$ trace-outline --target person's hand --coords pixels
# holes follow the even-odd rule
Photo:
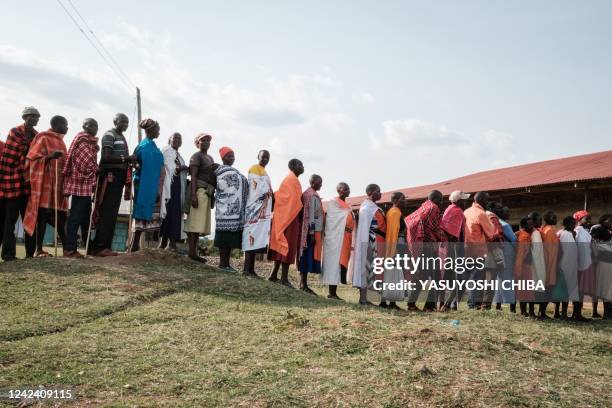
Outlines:
[[[47,160],[54,160],[59,158],[63,156],[63,152],[59,150],[56,150],[51,153],[52,154],[47,155]]]
[[[198,200],[197,195],[193,194],[192,195],[191,202],[191,206],[194,208],[198,208]]]
[[[101,174],[102,174],[103,170],[101,167],[98,167],[96,170],[95,174],[98,176]]]

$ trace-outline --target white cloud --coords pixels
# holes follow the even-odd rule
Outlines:
[[[475,168],[481,169],[489,167],[513,164],[518,157],[514,149],[514,136],[510,133],[492,129],[469,134],[457,130],[451,129],[446,126],[413,118],[400,120],[387,120],[382,123],[383,133],[378,135],[369,134],[370,147],[380,152],[387,151],[402,152],[413,155],[414,159],[445,157],[445,164],[453,163],[466,169]]]
[[[319,148],[334,143],[335,135],[343,135],[354,123],[352,117],[343,108],[341,100],[350,94],[335,78],[331,69],[323,67],[319,72],[293,74],[276,78],[269,70],[253,71],[263,78],[254,85],[245,86],[237,83],[204,82],[201,78],[199,69],[192,70],[176,59],[173,50],[174,38],[167,32],[150,31],[121,20],[106,31],[99,32],[100,39],[120,63],[132,81],[142,89],[143,116],[159,120],[162,133],[158,146],[166,143],[166,135],[179,130],[184,136],[183,154],[188,157],[195,149],[190,140],[197,132],[208,131],[214,136],[211,154],[217,159],[217,149],[222,145],[230,145],[237,150],[237,166],[244,169],[254,163],[258,149],[267,148],[273,153],[269,170],[275,185],[285,176],[287,159],[294,157],[302,158],[307,169],[332,176],[336,166],[325,162]],[[22,106],[36,105],[43,115],[39,128],[45,128],[52,113],[68,117],[70,129],[65,142],[70,143],[83,118],[91,116],[98,119],[101,132],[109,128],[114,113],[122,111],[132,118],[135,98],[101,60],[92,70],[83,69],[76,60],[67,64],[60,55],[39,53],[34,55],[23,49],[0,44],[0,121],[7,128],[18,123]],[[135,148],[135,126],[132,122],[134,136],[129,140],[130,148]],[[139,64],[128,63],[135,57]]]
[[[374,102],[374,98],[372,94],[368,92],[362,92],[360,95],[360,101],[366,104],[370,104]]]
[[[442,144],[451,145],[465,144],[468,142],[462,135],[457,132],[451,131],[447,127],[418,119],[411,118],[402,120],[387,120],[382,123],[383,131],[383,135],[378,141],[380,147],[385,146],[393,148],[403,148],[407,147],[414,148],[426,148]]]

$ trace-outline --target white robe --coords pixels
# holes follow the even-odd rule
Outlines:
[[[578,249],[573,234],[569,231],[562,229],[557,232],[557,236],[559,237],[561,254],[559,262],[559,267],[562,273],[566,283],[568,294],[568,300],[572,302],[580,300],[577,275],[578,267]]]
[[[249,189],[245,212],[245,221],[242,239],[242,247],[243,251],[251,251],[264,248],[269,245],[272,210],[272,191],[271,180],[267,174],[261,175],[249,172],[248,177],[248,183]],[[270,193],[270,195],[264,198],[266,193]]]
[[[347,215],[352,211],[348,208],[342,206],[336,200],[332,200],[326,203],[326,207],[324,235],[322,259],[320,282],[327,285],[339,285],[341,282],[341,276],[340,259],[344,238]],[[355,228],[353,231],[353,240],[355,235]]]
[[[605,302],[612,302],[612,263],[606,262],[598,261],[596,265],[597,271],[596,275],[597,277],[597,296]],[[606,242],[598,241],[594,243],[594,248],[596,256],[601,256],[606,252],[608,256],[612,251],[612,242]]]
[[[365,199],[360,206],[357,230],[354,243],[354,254],[349,265],[348,275],[347,280],[351,280],[353,287],[360,288],[367,288],[367,278],[368,274],[367,267],[367,255],[369,243],[370,226],[375,213],[379,208],[375,203],[368,199]]]
[[[181,166],[185,166],[185,162],[181,155],[171,145],[167,145],[161,148],[164,159],[164,165],[165,175],[161,198],[160,213],[160,218],[161,220],[165,219],[167,212],[166,205],[171,198],[171,185],[176,168],[175,159],[178,157]],[[179,178],[181,186],[181,208],[183,208],[186,188],[186,179],[187,175],[184,171],[179,173]],[[186,233],[183,231],[184,227],[184,217],[181,215],[181,239],[186,239]]]
[[[592,238],[588,230],[581,226],[577,226],[575,229],[576,235],[576,242],[578,246],[578,270],[581,271],[587,270],[592,264],[591,248],[591,244]]]

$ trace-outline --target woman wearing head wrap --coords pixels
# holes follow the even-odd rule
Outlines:
[[[186,178],[189,167],[185,165],[185,162],[178,150],[182,144],[182,137],[180,133],[173,133],[169,140],[169,144],[165,146],[161,149],[164,159],[164,171],[165,175],[161,197],[160,219],[163,219],[160,230],[160,249],[164,249],[169,245],[169,249],[176,250],[176,240],[183,239],[183,208],[186,185]]]
[[[134,155],[137,161],[136,169],[133,176],[134,194],[133,219],[133,233],[130,251],[134,252],[139,250],[140,237],[143,231],[158,229],[160,225],[159,210],[159,201],[164,178],[163,166],[164,158],[154,141],[160,135],[160,125],[152,119],[145,119],[138,124],[146,132],[146,138],[141,141],[135,150]]]
[[[242,249],[245,255],[243,273],[244,276],[257,278],[259,276],[255,272],[255,259],[257,253],[266,253],[269,242],[271,224],[272,210],[273,194],[271,181],[265,169],[269,162],[270,158],[270,153],[264,149],[258,153],[258,163],[250,167],[247,177],[249,191],[245,208],[245,218],[242,241]]]
[[[220,256],[219,268],[233,272],[237,272],[230,266],[230,256],[232,248],[242,248],[242,236],[246,203],[248,195],[248,183],[246,177],[233,167],[235,159],[234,151],[228,147],[222,147],[219,151],[223,164],[218,167],[215,172],[217,182],[217,186],[215,192],[215,203],[216,207],[215,216],[216,228],[214,242],[215,246],[219,248]]]
[[[199,235],[210,235],[211,209],[213,205],[214,194],[216,183],[215,171],[218,166],[207,152],[210,146],[212,136],[204,133],[195,137],[195,145],[200,150],[192,155],[189,166],[190,170],[191,180],[186,201],[185,209],[188,214],[185,224],[185,231],[188,237],[189,251],[189,257],[195,261],[204,263],[207,261],[198,255],[197,250],[197,244]]]

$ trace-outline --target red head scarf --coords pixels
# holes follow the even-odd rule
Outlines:
[[[589,215],[589,212],[585,210],[581,210],[576,212],[573,214],[573,217],[576,221],[577,222]]]
[[[233,152],[233,151],[230,147],[224,146],[219,149],[219,153],[222,160],[228,153]]]

